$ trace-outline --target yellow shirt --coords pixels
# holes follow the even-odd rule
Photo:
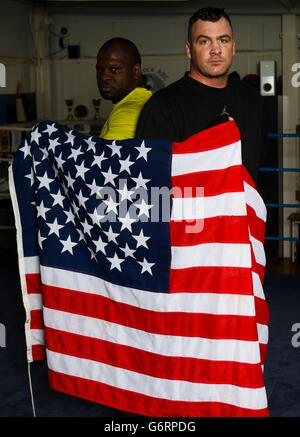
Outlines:
[[[114,105],[112,110],[101,131],[99,138],[120,140],[134,138],[138,118],[143,107],[146,102],[152,95],[151,91],[141,87],[137,87],[127,95],[120,101]]]

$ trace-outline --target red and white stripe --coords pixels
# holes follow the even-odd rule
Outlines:
[[[192,187],[192,192],[197,193],[197,187],[204,187],[204,197],[183,198],[177,193],[174,198],[171,226],[172,257],[170,279],[170,293],[154,293],[116,285],[93,276],[39,265],[38,258],[25,259],[26,287],[32,336],[31,342],[33,359],[42,357],[43,331],[45,336],[50,385],[55,389],[119,409],[150,416],[266,416],[268,412],[262,369],[266,349],[268,313],[262,286],[265,259],[263,249],[265,208],[249,176],[241,164],[241,150],[238,131],[233,121],[196,135],[183,143],[173,143],[173,187]]]

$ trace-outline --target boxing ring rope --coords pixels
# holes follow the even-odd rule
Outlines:
[[[296,261],[295,260],[295,250],[293,250],[293,243],[297,243],[300,242],[300,237],[293,237],[293,226],[294,224],[298,225],[298,230],[300,225],[300,212],[298,213],[292,213],[288,218],[290,221],[290,237],[282,236],[266,236],[266,240],[271,241],[287,241],[291,242],[291,254],[292,262]],[[300,173],[300,168],[271,167],[261,167],[258,172],[267,173],[274,172],[281,173],[285,172],[296,173]],[[300,208],[300,204],[278,203],[266,203],[266,208]],[[268,137],[275,138],[282,138],[286,137],[293,138],[300,138],[300,134],[269,134]]]

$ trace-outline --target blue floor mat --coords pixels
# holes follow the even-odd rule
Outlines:
[[[270,334],[267,359],[265,366],[265,379],[271,415],[277,417],[300,417],[300,347],[293,347],[292,342],[292,337],[296,334],[292,330],[292,326],[296,323],[300,323],[300,277],[281,275],[267,275],[264,286],[266,298],[268,302],[270,310],[270,321],[269,330]]]

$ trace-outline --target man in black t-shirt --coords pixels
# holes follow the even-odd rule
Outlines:
[[[230,75],[229,72],[235,52],[235,42],[230,18],[223,9],[208,7],[201,9],[190,17],[188,31],[188,40],[185,46],[186,54],[190,61],[190,70],[178,81],[155,93],[144,106],[139,119],[136,132],[136,138],[161,139],[167,139],[173,141],[181,141],[217,122],[223,114],[234,118],[241,132],[242,152],[243,163],[256,181],[262,145],[262,101],[257,91],[252,87],[244,83],[235,75]]]

